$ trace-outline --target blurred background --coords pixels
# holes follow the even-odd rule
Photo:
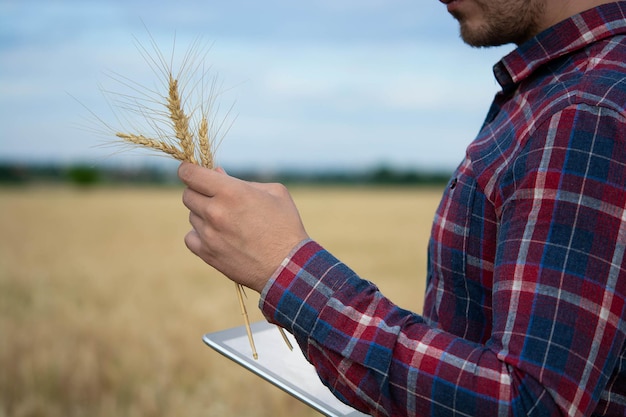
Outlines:
[[[475,50],[461,43],[457,25],[439,1],[384,0],[317,0],[308,2],[235,0],[229,2],[186,0],[173,3],[142,0],[0,0],[0,160],[102,164],[139,163],[138,155],[118,154],[101,145],[112,139],[78,129],[90,116],[84,107],[108,121],[110,110],[101,90],[112,89],[111,72],[151,88],[155,77],[137,49],[137,41],[148,48],[152,38],[168,59],[173,49],[182,55],[197,38],[210,48],[204,61],[218,76],[223,92],[220,101],[225,109],[233,105],[234,123],[219,151],[219,162],[230,169],[347,169],[360,170],[382,165],[406,168],[452,170],[462,157],[465,147],[478,130],[497,86],[490,69],[508,48]],[[173,62],[174,71],[181,62]]]
[[[232,284],[187,252],[182,239],[189,228],[175,172],[178,162],[117,146],[113,132],[140,126],[110,99],[160,89],[162,81],[149,60],[157,48],[175,73],[186,63],[185,52],[193,45],[207,47],[208,53],[195,58],[219,78],[218,114],[231,126],[217,153],[218,164],[243,177],[284,180],[289,186],[310,235],[404,308],[421,312],[429,227],[444,184],[479,128],[497,87],[490,68],[510,47],[476,50],[462,44],[456,23],[437,0],[316,0],[307,2],[246,0],[157,2],[142,0],[0,0],[0,416],[274,416],[317,415],[313,411],[207,348],[201,343],[201,334],[243,324]],[[262,320],[256,307],[258,296],[248,293],[247,305],[253,320]]]

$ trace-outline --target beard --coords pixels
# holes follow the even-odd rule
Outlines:
[[[539,22],[546,8],[545,0],[475,0],[481,12],[479,19],[473,19],[460,12],[452,14],[460,22],[460,34],[464,42],[474,47],[483,47],[498,46],[513,43],[519,45],[537,35],[540,30]]]

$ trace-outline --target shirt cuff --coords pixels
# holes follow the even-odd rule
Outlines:
[[[289,331],[300,340],[307,339],[314,329],[321,311],[325,308],[329,300],[333,295],[354,273],[313,240],[307,239],[298,244],[275,272],[262,291],[259,303],[259,307],[268,321],[284,328]]]
[[[264,299],[276,280],[282,273],[289,264],[291,260],[300,250],[302,248],[309,243],[313,242],[313,239],[307,238],[298,243],[290,252],[277,269],[272,275],[268,281],[265,285],[260,294],[261,298],[260,300],[259,307],[262,308]]]

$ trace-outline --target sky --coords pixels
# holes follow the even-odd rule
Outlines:
[[[466,147],[478,131],[497,87],[491,67],[513,47],[478,49],[464,45],[458,34],[458,25],[438,0],[312,0],[305,2],[282,0],[182,0],[175,2],[133,0],[0,0],[0,160],[99,164],[171,163],[148,152],[124,148],[114,136],[115,131],[134,131],[151,128],[130,106],[151,91],[163,94],[161,66],[149,60],[161,54],[175,76],[186,68],[199,68],[205,86],[190,80],[186,85],[189,113],[208,97],[215,97],[214,121],[229,127],[216,153],[218,163],[227,168],[265,170],[296,169],[317,170],[366,169],[384,165],[402,169],[451,170],[460,162]],[[214,79],[217,94],[210,95],[209,87]],[[184,54],[196,45],[192,60]]]

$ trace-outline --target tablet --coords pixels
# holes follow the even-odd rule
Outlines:
[[[292,335],[286,334],[294,348],[289,350],[277,327],[264,321],[251,325],[255,345],[258,355],[258,360],[253,358],[245,326],[238,327],[204,335],[203,340],[208,346],[313,408],[324,415],[330,417],[358,417],[366,415],[346,405],[337,399],[326,386],[322,384],[314,368],[305,358]]]

